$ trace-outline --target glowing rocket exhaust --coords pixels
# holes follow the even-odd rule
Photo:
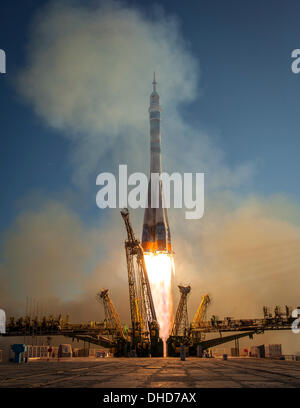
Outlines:
[[[164,206],[163,186],[160,177],[150,177],[148,188],[148,204],[144,214],[144,218],[142,238],[142,246],[144,250],[145,261],[150,282],[157,316],[160,327],[160,336],[165,339],[168,337],[171,327],[172,305],[171,284],[174,267],[170,230],[168,221],[167,210]],[[150,121],[150,176],[154,174],[161,176],[161,141],[160,122],[161,108],[159,102],[159,96],[156,90],[156,82],[154,73],[153,86],[153,90],[150,97],[149,117]]]
[[[149,279],[158,322],[160,327],[160,336],[165,341],[169,336],[172,324],[172,313],[173,307],[171,285],[172,281],[173,259],[171,255],[164,253],[154,254],[156,253],[145,253],[144,257]]]

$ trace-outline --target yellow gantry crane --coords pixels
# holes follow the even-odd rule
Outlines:
[[[110,338],[107,338],[107,345],[112,353],[116,356],[122,356],[127,355],[128,349],[128,340],[124,333],[120,320],[119,316],[111,299],[107,289],[102,289],[98,294],[97,292],[96,298],[99,302],[103,304],[104,308],[105,316],[105,326],[107,326],[103,329],[108,331]],[[102,342],[106,339],[102,335]],[[98,340],[100,340],[100,336],[98,336]]]
[[[167,352],[168,356],[172,356],[178,354],[180,350],[180,346],[183,345],[188,346],[190,342],[190,331],[188,318],[187,303],[187,297],[191,290],[191,286],[183,286],[179,285],[178,287],[180,292],[180,298],[176,312],[174,321],[169,338],[167,340]]]
[[[192,328],[198,328],[201,324],[206,318],[206,316],[207,308],[211,300],[209,296],[209,295],[206,294],[202,296],[202,299],[200,304],[194,317],[192,324]]]
[[[105,315],[105,319],[107,323],[110,330],[114,330],[116,332],[116,336],[123,338],[125,340],[126,338],[124,334],[122,326],[120,321],[119,316],[113,304],[108,292],[108,289],[103,289],[96,295],[96,299],[103,304],[104,308]]]
[[[162,341],[159,337],[159,326],[157,319],[149,280],[144,258],[144,252],[139,240],[135,236],[129,217],[129,211],[125,208],[120,212],[124,221],[127,233],[127,238],[125,241],[125,246],[127,266],[129,290],[130,309],[131,319],[131,347],[138,356],[147,356],[151,354],[153,356],[161,356],[163,353],[163,345]]]
[[[196,312],[192,322],[191,325],[191,337],[192,341],[197,343],[204,340],[205,338],[205,334],[201,328],[201,327],[205,320],[208,306],[211,301],[210,296],[206,294],[204,295],[203,295],[199,306]]]
[[[175,317],[174,322],[171,333],[171,336],[182,336],[186,335],[189,327],[188,317],[187,306],[187,297],[191,290],[191,286],[181,286],[179,285],[178,287],[181,295],[180,298]]]

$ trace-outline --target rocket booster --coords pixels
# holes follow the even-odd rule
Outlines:
[[[168,221],[167,210],[162,203],[164,203],[163,188],[161,178],[161,138],[160,125],[161,107],[159,104],[159,96],[156,90],[156,85],[155,74],[154,72],[153,86],[153,90],[150,97],[149,118],[150,119],[150,178],[148,186],[147,207],[145,208],[143,228],[142,239],[142,246],[145,252],[157,252],[172,253],[170,230]],[[151,177],[154,173],[159,175],[159,177]]]

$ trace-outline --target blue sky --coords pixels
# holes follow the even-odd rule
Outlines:
[[[209,133],[214,143],[223,150],[226,162],[234,165],[242,161],[255,161],[256,175],[244,188],[245,192],[254,192],[264,195],[284,192],[299,200],[300,190],[298,179],[300,143],[298,125],[300,76],[291,73],[291,51],[299,46],[300,30],[298,19],[300,8],[299,1],[263,1],[220,1],[190,1],[188,7],[177,1],[158,1],[165,11],[178,19],[182,34],[192,54],[200,63],[201,75],[199,96],[192,102],[182,107],[182,114],[187,121]],[[29,35],[28,31],[34,14],[46,2],[38,1],[2,3],[0,17],[0,46],[7,53],[7,74],[0,77],[1,153],[0,181],[1,185],[1,204],[0,229],[6,228],[22,206],[23,197],[37,190],[56,195],[67,189],[73,188],[69,160],[71,142],[60,136],[60,132],[51,128],[33,112],[32,108],[19,98],[15,89],[16,76],[25,64],[25,55]],[[93,193],[88,199],[87,211],[95,211]],[[149,8],[148,2],[134,2],[139,8]]]

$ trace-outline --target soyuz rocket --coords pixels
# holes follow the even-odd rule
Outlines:
[[[150,120],[150,175],[148,187],[147,205],[145,209],[142,236],[142,245],[144,252],[161,253],[172,253],[171,238],[169,225],[168,221],[167,210],[163,205],[164,201],[163,189],[161,177],[161,138],[160,125],[161,107],[159,103],[159,96],[156,90],[157,83],[155,79],[155,74],[154,72],[153,86],[153,90],[150,96],[149,118]],[[159,177],[151,178],[151,174],[159,174]],[[157,204],[153,206],[153,202]]]

